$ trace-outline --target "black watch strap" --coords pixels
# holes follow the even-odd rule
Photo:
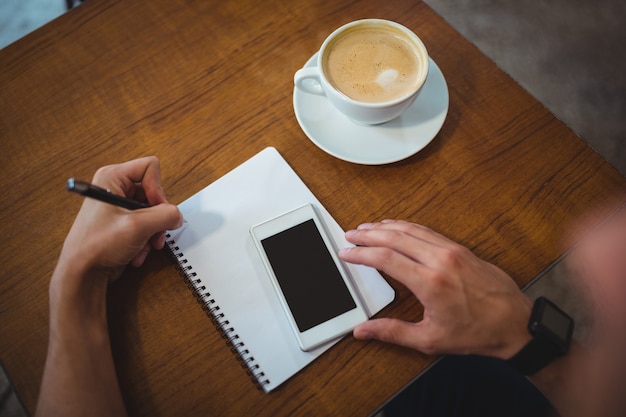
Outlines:
[[[506,362],[524,375],[533,375],[555,359],[567,353],[572,337],[574,325],[573,319],[552,302],[544,297],[539,297],[534,304],[528,324],[528,331],[533,337],[529,343],[525,346],[513,357]]]
[[[531,341],[522,348],[517,354],[507,361],[508,364],[524,375],[529,376],[534,374],[549,364],[553,360],[562,355],[553,343],[539,337],[534,337]]]

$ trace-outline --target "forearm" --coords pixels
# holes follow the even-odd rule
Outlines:
[[[37,416],[59,415],[70,416],[122,416],[126,414],[115,371],[111,350],[106,317],[106,296],[107,280],[95,273],[83,277],[64,269],[61,262],[51,280],[50,295],[50,331],[48,352],[37,410]]]
[[[88,198],[84,202],[64,243],[60,258],[50,283],[50,332],[48,352],[37,410],[37,415],[90,416],[122,416],[126,414],[114,367],[107,324],[106,297],[108,284],[116,280],[127,265],[141,266],[151,249],[161,249],[164,244],[164,231],[182,227],[183,219],[177,207],[168,203],[161,182],[159,160],[153,156],[101,168],[95,174],[92,182],[118,195],[145,203],[149,208],[131,211]]]

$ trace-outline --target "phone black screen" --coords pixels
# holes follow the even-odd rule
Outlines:
[[[299,329],[302,332],[357,307],[334,262],[313,220],[311,219],[262,240],[261,242],[280,286]]]

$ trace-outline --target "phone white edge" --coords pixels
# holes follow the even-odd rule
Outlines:
[[[368,317],[359,293],[355,287],[347,269],[337,254],[337,250],[331,239],[321,218],[312,204],[307,204],[251,227],[250,233],[268,276],[277,295],[302,351],[308,351],[320,346],[349,332],[358,324],[366,321]],[[261,243],[263,239],[295,226],[312,218],[356,306],[357,307],[303,332],[300,332]]]

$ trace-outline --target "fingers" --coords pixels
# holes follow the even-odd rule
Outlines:
[[[140,240],[146,242],[138,253],[134,257],[131,262],[132,265],[137,267],[142,265],[146,258],[152,248],[159,250],[164,247],[165,239],[165,230],[171,230],[181,227],[183,223],[183,218],[179,210],[176,206],[165,203],[145,209],[139,210],[129,214],[135,218],[134,223],[137,229],[135,232]]]
[[[404,285],[420,299],[425,290],[425,286],[423,277],[428,273],[427,269],[421,264],[399,252],[385,247],[354,247],[339,250],[339,257],[349,263],[367,265],[384,272]]]
[[[135,256],[131,262],[131,264],[135,267],[140,267],[145,261],[151,249],[150,243],[146,243],[139,253]]]
[[[99,268],[117,268],[131,263],[137,266],[141,265],[152,248],[159,249],[163,248],[165,239],[164,231],[176,229],[182,226],[183,218],[177,207],[168,203],[161,185],[160,166],[157,157],[147,157],[115,165],[111,165],[98,169],[93,178],[93,183],[118,195],[122,195],[140,201],[147,201],[151,207],[132,211],[126,210],[110,205],[86,199],[74,223],[64,246],[64,253],[70,253],[74,256],[80,256],[91,266]]]
[[[451,241],[425,227],[402,221],[387,221],[381,223],[361,225],[356,231],[350,231],[346,233],[347,240],[359,246],[351,248],[342,249],[339,254],[343,260],[351,263],[368,265],[382,271],[402,283],[421,299],[426,295],[427,287],[427,282],[436,271],[440,270],[442,245],[451,245]]]
[[[415,349],[427,354],[434,354],[439,353],[433,346],[431,341],[426,337],[427,331],[422,322],[412,323],[396,319],[384,318],[380,318],[367,321],[359,325],[352,331],[355,338],[363,340],[373,339],[389,343],[391,343]]]
[[[508,357],[520,346],[518,342],[527,336],[526,326],[527,314],[525,302],[520,303],[519,296],[524,297],[508,275],[493,265],[480,260],[466,248],[423,226],[401,221],[385,221],[378,223],[360,225],[357,230],[346,233],[347,240],[358,246],[341,250],[339,255],[346,261],[371,266],[383,271],[406,286],[419,300],[424,308],[424,318],[415,324],[395,319],[377,319],[359,325],[354,331],[355,338],[375,339],[416,349],[428,354],[441,353],[467,353],[488,354],[499,357]],[[522,317],[522,321],[511,321],[512,316]],[[510,311],[522,312],[520,316]],[[512,322],[523,324],[511,326]]]
[[[150,206],[168,202],[161,184],[161,177],[160,164],[159,159],[153,156],[149,156],[118,164],[100,168],[95,174],[93,182],[103,187],[111,189],[114,192],[120,193],[128,197],[134,197],[136,188],[142,189]]]
[[[361,224],[357,229],[357,231],[370,230],[377,230],[402,233],[417,239],[422,240],[436,246],[446,246],[456,243],[442,235],[424,226],[418,224],[400,220],[384,220],[377,223],[369,223]],[[362,234],[361,238],[367,236],[367,234]],[[368,243],[360,242],[357,244],[366,244]],[[358,234],[353,237],[358,238]]]
[[[167,232],[163,231],[151,237],[150,242],[151,245],[154,249],[159,250],[163,248],[165,244],[166,237],[166,233]]]
[[[133,215],[140,216],[141,225],[140,226],[146,237],[146,242],[151,237],[162,234],[163,231],[176,229],[182,226],[183,222],[183,218],[177,206],[166,203],[163,203],[146,209],[138,210],[132,213]],[[157,240],[152,241],[155,246],[163,246],[162,237]]]

